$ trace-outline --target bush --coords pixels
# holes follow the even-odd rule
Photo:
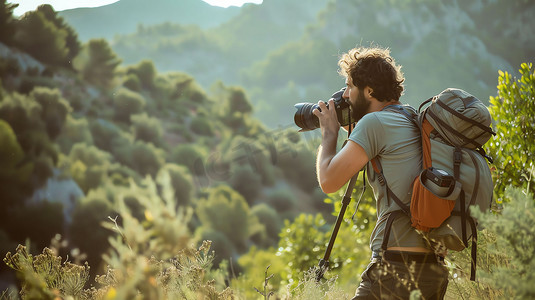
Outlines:
[[[239,252],[243,252],[246,248],[246,241],[254,234],[262,229],[257,218],[252,215],[246,201],[241,195],[231,188],[227,186],[223,185],[209,189],[207,198],[199,200],[197,205],[196,212],[202,226],[221,232],[229,239]]]
[[[142,113],[146,103],[145,99],[139,94],[135,92],[131,91],[127,89],[121,88],[116,92],[114,99],[114,116],[116,120],[129,124],[131,116],[137,114]]]
[[[249,205],[253,204],[260,193],[262,189],[262,181],[261,177],[258,173],[253,170],[251,166],[247,164],[248,165],[233,165],[230,170],[231,174],[229,181],[229,184],[244,197]]]
[[[202,175],[205,173],[204,166],[204,161],[207,154],[205,149],[195,144],[183,144],[174,148],[171,153],[169,159],[170,161],[180,165],[186,166],[190,171],[194,175]]]
[[[210,122],[210,120],[206,117],[202,116],[198,116],[193,118],[191,122],[189,127],[191,131],[199,135],[206,136],[213,136],[213,127]]]
[[[93,146],[90,146],[80,143],[73,146],[69,154],[70,165],[69,170],[72,177],[84,192],[85,194],[92,189],[97,188],[99,185],[107,180],[107,173],[111,158],[110,154]]]
[[[57,139],[57,143],[63,153],[69,153],[74,145],[78,143],[82,143],[88,145],[93,145],[93,137],[89,128],[89,124],[86,118],[79,118],[77,119],[69,115],[66,119],[63,129]]]
[[[108,238],[112,235],[110,231],[102,227],[102,223],[108,220],[108,216],[112,216],[113,208],[113,195],[111,191],[102,187],[91,191],[75,207],[72,217],[72,223],[69,229],[69,236],[73,246],[79,247],[82,252],[86,254],[89,264],[93,266],[93,275],[97,271],[102,271],[101,260],[101,255],[106,252],[109,246]]]
[[[74,60],[75,69],[78,70],[87,81],[101,87],[108,88],[113,86],[117,66],[122,62],[113,51],[105,39],[93,39],[83,46],[82,50],[78,56]]]
[[[190,173],[186,167],[174,164],[167,164],[161,168],[158,174],[156,181],[160,183],[164,176],[164,172],[168,172],[170,177],[171,185],[173,188],[177,206],[183,206],[185,207],[189,205],[194,191],[194,186],[192,177]]]
[[[491,156],[496,156],[494,165],[496,169],[494,179],[496,183],[495,189],[498,202],[503,200],[502,194],[506,186],[511,185],[519,187],[524,185],[528,187],[531,194],[535,194],[535,186],[530,172],[534,170],[535,166],[532,154],[535,152],[535,130],[533,125],[535,121],[535,104],[533,100],[535,96],[535,69],[532,64],[523,63],[520,70],[521,78],[517,79],[512,77],[509,73],[500,71],[498,90],[498,95],[490,99],[490,111],[494,120],[497,134],[489,143],[489,152]]]
[[[150,117],[145,113],[142,114],[132,115],[130,119],[132,124],[131,129],[135,139],[138,140],[153,144],[156,146],[163,146],[163,129],[161,123],[158,118]]]
[[[42,87],[37,87],[30,93],[30,97],[33,97],[41,106],[41,118],[46,125],[46,130],[51,140],[53,140],[58,136],[62,129],[66,119],[72,110],[69,104],[61,95],[60,91],[57,89],[50,89]]]
[[[289,188],[279,188],[272,192],[268,196],[268,201],[269,205],[273,207],[276,211],[280,213],[285,212],[291,210],[295,206],[296,200],[294,196]]]
[[[136,141],[132,147],[127,155],[128,156],[126,165],[128,166],[142,175],[149,175],[155,177],[157,173],[164,164],[165,162],[165,156],[163,150],[160,149],[151,144],[148,144],[142,141]]]
[[[258,219],[260,223],[264,225],[267,235],[269,239],[269,245],[274,246],[276,245],[279,238],[279,234],[282,227],[283,223],[281,219],[276,210],[269,206],[265,203],[262,203],[255,206],[251,209],[251,213],[255,215]]]

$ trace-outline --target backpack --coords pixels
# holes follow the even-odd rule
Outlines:
[[[471,280],[475,280],[475,275],[477,252],[477,220],[471,216],[471,209],[475,207],[483,211],[490,209],[493,195],[493,183],[490,169],[485,159],[492,163],[492,159],[485,153],[482,147],[494,133],[490,126],[492,121],[489,111],[481,101],[463,90],[450,88],[422,103],[416,115],[412,115],[399,105],[386,106],[385,110],[393,111],[403,114],[417,126],[421,132],[423,169],[413,183],[410,207],[406,205],[391,191],[386,182],[379,159],[373,158],[371,163],[381,185],[386,186],[387,197],[394,200],[401,209],[388,215],[382,249],[386,251],[392,223],[401,213],[410,216],[413,227],[419,230],[430,244],[440,244],[451,250],[460,251],[468,247],[468,240],[472,241],[471,266]]]

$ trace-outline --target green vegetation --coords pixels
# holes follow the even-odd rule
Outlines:
[[[121,66],[121,58],[105,40],[91,40],[78,47],[75,32],[47,5],[18,19],[11,16],[14,6],[2,1],[0,5],[0,42],[8,49],[0,64],[0,249],[5,264],[0,267],[1,274],[16,274],[21,288],[0,292],[0,299],[137,299],[141,298],[160,299],[331,299],[350,298],[358,282],[358,276],[369,262],[368,239],[377,217],[369,188],[357,212],[351,204],[339,232],[325,280],[316,284],[313,269],[323,255],[343,195],[336,193],[325,196],[317,187],[313,162],[318,141],[314,133],[297,134],[293,128],[268,129],[254,114],[269,114],[264,105],[288,110],[287,99],[297,99],[299,94],[320,95],[324,89],[317,77],[331,77],[324,69],[331,65],[329,58],[320,61],[322,51],[336,51],[332,39],[317,37],[319,31],[333,27],[324,16],[321,28],[308,28],[301,43],[290,43],[243,73],[254,82],[281,78],[280,65],[289,65],[294,83],[274,82],[285,87],[264,96],[284,96],[284,104],[273,101],[260,104],[250,99],[261,91],[216,82],[207,90],[189,74],[178,72],[161,73],[153,62],[145,59],[133,65]],[[448,297],[469,299],[534,298],[532,269],[534,237],[533,141],[535,74],[532,63],[521,64],[519,78],[508,72],[499,72],[498,94],[489,99],[498,134],[488,145],[489,154],[495,158],[496,211],[477,216],[484,228],[479,237],[478,283],[468,281],[470,249],[447,256],[451,274]],[[407,10],[420,1],[384,1],[373,4],[382,9],[394,3]],[[62,196],[51,192],[67,183],[82,196]],[[466,73],[437,70],[439,76],[446,74],[465,80]],[[316,62],[301,68],[297,65],[303,56]],[[325,10],[342,14],[335,0]],[[355,39],[351,35],[338,37],[343,46]],[[23,36],[48,35],[48,39],[24,40]],[[445,7],[435,0],[430,7],[440,13]],[[427,36],[425,42],[433,45],[440,36]],[[34,47],[42,47],[47,57],[38,56]],[[466,64],[473,59],[470,55],[459,60]],[[352,198],[357,199],[362,191],[357,187]],[[449,52],[434,45],[441,56]],[[68,187],[60,194],[71,195]]]

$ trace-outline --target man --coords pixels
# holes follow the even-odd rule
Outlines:
[[[342,96],[350,103],[353,118],[357,122],[345,146],[336,154],[336,143],[340,126],[334,109],[329,109],[321,100],[313,113],[319,118],[322,138],[317,157],[317,171],[318,181],[324,193],[332,193],[341,188],[350,178],[367,165],[369,176],[368,180],[373,189],[377,208],[378,220],[371,236],[370,246],[373,254],[370,264],[361,276],[362,280],[353,299],[408,299],[412,290],[420,290],[424,299],[443,299],[447,286],[448,272],[444,265],[443,258],[431,250],[431,246],[411,225],[410,218],[405,214],[391,214],[401,208],[392,198],[397,196],[405,205],[410,205],[411,183],[418,175],[421,168],[421,143],[418,129],[409,116],[415,113],[414,109],[408,106],[401,106],[399,99],[403,91],[404,78],[401,69],[390,55],[388,49],[377,48],[356,48],[343,55],[339,61],[340,72],[346,79],[347,88]],[[379,162],[387,184],[381,185],[380,175],[374,170],[370,161],[373,157]],[[386,226],[390,215],[396,215],[391,226]],[[387,242],[383,244],[384,235],[389,236]],[[329,101],[329,108],[334,107],[333,100]],[[387,185],[391,192],[387,193]]]

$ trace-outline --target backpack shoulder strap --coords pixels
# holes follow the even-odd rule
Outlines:
[[[389,187],[384,176],[382,166],[378,158],[374,156],[374,158],[370,160],[371,163],[375,173],[377,174],[379,182],[381,186],[385,186],[387,194],[386,195],[387,199],[387,203],[390,204],[390,199],[391,199],[399,206],[402,211],[410,217],[411,216],[410,211],[410,207],[402,202],[392,191]]]

